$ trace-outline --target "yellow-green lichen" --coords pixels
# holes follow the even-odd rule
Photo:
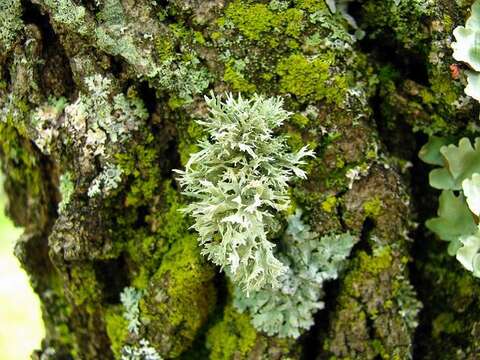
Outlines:
[[[391,266],[393,260],[390,247],[385,246],[380,248],[375,249],[373,256],[368,254],[364,252],[360,252],[359,255],[360,263],[359,267],[364,270],[374,275],[376,275],[387,269]]]

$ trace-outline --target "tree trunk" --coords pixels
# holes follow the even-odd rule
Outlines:
[[[450,44],[454,27],[463,24],[473,1],[429,0],[381,0],[337,1],[336,13],[322,0],[95,0],[3,0],[0,5],[0,152],[9,202],[8,215],[26,230],[14,249],[41,301],[47,335],[34,359],[120,359],[123,349],[145,339],[164,359],[479,359],[480,353],[479,283],[446,253],[446,245],[425,230],[424,221],[435,214],[437,193],[428,187],[428,167],[420,163],[416,154],[429,135],[458,136],[469,132],[479,109],[463,95],[463,73],[452,79]],[[315,314],[315,325],[296,340],[268,336],[254,329],[248,313],[239,313],[232,304],[232,287],[221,271],[202,256],[190,220],[178,211],[190,201],[182,196],[172,170],[182,168],[204,134],[196,121],[207,113],[204,97],[212,91],[218,96],[232,91],[248,98],[255,93],[284,97],[286,108],[294,114],[282,128],[293,150],[308,144],[317,152],[308,169],[308,180],[292,183],[291,198],[304,212],[316,233],[349,232],[360,237],[338,281],[327,284],[324,309]],[[127,286],[141,291],[138,332],[129,330],[120,296]],[[94,116],[107,111],[117,123],[103,123]]]

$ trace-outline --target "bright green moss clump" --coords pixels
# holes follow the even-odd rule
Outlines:
[[[283,59],[278,63],[276,71],[280,78],[280,91],[283,93],[290,93],[296,96],[300,102],[319,100],[325,99],[326,101],[341,104],[344,99],[346,91],[347,80],[344,75],[335,75],[331,74],[331,67],[334,65],[335,57],[333,53],[328,53],[323,56],[312,59],[309,59],[300,54],[293,54],[288,57]]]
[[[215,305],[216,299],[216,293],[212,280],[215,274],[214,270],[206,264],[199,251],[196,239],[192,234],[174,242],[172,247],[162,260],[161,266],[150,281],[150,285],[144,298],[140,305],[143,323],[149,323],[149,341],[169,358],[178,356],[192,344],[198,332],[206,323],[209,314]]]
[[[254,41],[259,41],[265,38],[265,34],[273,32],[283,33],[294,38],[298,38],[302,34],[304,13],[301,10],[292,8],[281,12],[275,12],[270,9],[267,4],[251,4],[247,2],[242,2],[237,0],[230,4],[225,12],[226,18],[232,22],[247,39]]]
[[[249,316],[238,312],[229,304],[224,311],[224,319],[210,329],[207,335],[207,345],[211,349],[210,360],[228,360],[237,358],[242,359],[250,352],[255,344],[257,337],[257,333],[251,324]]]
[[[158,157],[157,150],[153,147],[148,147],[143,144],[139,145],[135,145],[128,153],[122,153],[116,154],[116,159],[120,167],[125,175],[130,176],[133,180],[130,184],[130,188],[126,200],[126,206],[135,206],[141,204],[142,202],[151,200],[157,189],[161,177],[160,170],[158,166]],[[151,145],[154,136],[150,134],[146,140],[146,144]]]
[[[382,203],[380,199],[381,198],[376,197],[364,203],[363,207],[365,213],[367,217],[375,218],[379,216],[381,213],[382,207]]]
[[[121,350],[127,339],[128,335],[128,323],[122,315],[122,310],[121,306],[117,306],[107,309],[105,314],[106,330],[111,343],[111,348],[116,358],[120,358],[121,354]]]

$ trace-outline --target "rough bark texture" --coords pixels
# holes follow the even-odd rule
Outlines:
[[[16,252],[40,298],[47,333],[36,359],[119,359],[121,348],[144,337],[166,359],[474,359],[480,358],[479,284],[422,225],[435,212],[437,194],[427,186],[427,167],[417,161],[417,151],[430,134],[461,136],[474,132],[479,108],[463,94],[464,78],[452,79],[450,42],[453,28],[465,22],[472,0],[365,0],[348,2],[348,10],[366,36],[355,41],[353,28],[340,13],[332,14],[323,0],[260,1],[238,0],[3,0],[0,4],[0,131],[0,154],[9,198],[8,215],[26,231],[16,245]],[[326,309],[317,314],[315,326],[297,340],[273,338],[254,331],[247,314],[238,314],[231,303],[231,288],[224,276],[201,256],[190,222],[177,212],[185,204],[171,170],[182,167],[203,132],[193,120],[206,114],[203,96],[212,90],[218,95],[227,91],[285,96],[286,107],[296,115],[283,127],[293,150],[309,143],[318,156],[309,166],[309,180],[292,184],[292,200],[303,209],[316,232],[349,231],[362,237],[339,280],[327,287]],[[121,141],[105,138],[105,154],[93,154],[78,129],[69,128],[64,110],[51,110],[62,96],[71,105],[81,96],[95,96],[84,81],[95,74],[111,80],[111,92],[106,101],[121,93],[130,102],[143,102],[149,115]],[[145,291],[140,304],[141,329],[138,337],[128,332],[119,294],[127,285]],[[110,161],[123,171],[114,189],[89,197],[88,190]],[[59,212],[60,176],[68,173],[72,194]],[[44,133],[53,127],[54,137]],[[45,138],[49,146],[39,150]]]

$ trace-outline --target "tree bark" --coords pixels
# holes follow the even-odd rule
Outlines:
[[[429,0],[378,0],[344,1],[334,13],[323,0],[230,1],[226,0],[4,0],[0,6],[0,155],[9,202],[8,215],[26,230],[14,248],[40,299],[47,334],[35,359],[120,359],[122,348],[146,338],[164,359],[478,359],[480,355],[479,283],[446,253],[446,246],[425,229],[423,222],[435,214],[438,194],[428,186],[428,167],[418,161],[417,152],[430,135],[455,136],[471,134],[479,108],[463,94],[464,74],[452,77],[450,44],[454,27],[463,24],[473,1]],[[188,229],[192,222],[178,211],[189,201],[182,197],[172,170],[182,168],[204,133],[194,121],[207,113],[204,98],[211,91],[218,95],[228,92],[283,97],[292,117],[282,128],[294,150],[308,143],[318,156],[309,165],[307,180],[292,184],[291,198],[303,210],[316,233],[350,232],[360,237],[339,280],[326,286],[325,309],[318,312],[314,326],[298,339],[281,339],[256,332],[247,313],[239,314],[232,305],[231,287],[221,271],[201,256],[195,233]],[[84,141],[89,125],[77,134],[65,114],[83,101],[100,101],[86,81],[96,76],[110,82],[106,102],[114,108],[117,95],[128,104],[142,103],[147,112],[120,142],[108,135],[99,154]],[[119,294],[128,286],[141,290],[139,334],[129,333]],[[112,189],[93,196],[88,192],[112,162],[122,173]]]

